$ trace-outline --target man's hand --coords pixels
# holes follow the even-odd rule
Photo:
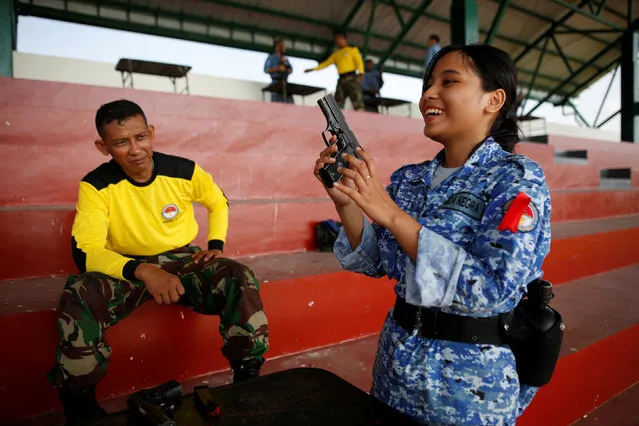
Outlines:
[[[359,74],[358,77],[358,81],[361,83],[363,80],[363,76],[364,78],[363,74]]]
[[[211,259],[217,257],[222,257],[222,251],[220,250],[215,249],[211,250],[205,250],[196,252],[192,257],[192,258],[196,264],[200,263],[202,261],[207,262]]]
[[[279,67],[279,71],[287,71],[287,69],[286,65],[282,64]]]
[[[165,271],[154,265],[142,263],[138,266],[135,272],[136,278],[144,282],[146,288],[158,304],[169,304],[179,301],[180,297],[185,291],[178,277]]]

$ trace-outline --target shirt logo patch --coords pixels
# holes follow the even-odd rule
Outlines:
[[[161,214],[163,218],[167,220],[171,220],[175,218],[178,214],[179,213],[179,209],[177,205],[173,204],[168,204],[162,208]]]
[[[513,232],[529,232],[535,229],[539,221],[539,213],[537,208],[528,195],[524,193],[520,193],[518,196],[507,202],[504,208],[506,214],[499,227],[499,230],[510,230]],[[516,206],[512,206],[514,202]]]
[[[458,211],[471,217],[477,220],[481,220],[482,216],[483,216],[486,205],[485,201],[471,193],[465,192],[461,192],[452,195],[440,208],[444,208]]]

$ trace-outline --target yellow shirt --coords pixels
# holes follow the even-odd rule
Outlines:
[[[153,156],[154,164],[153,175],[149,182],[141,184],[130,180],[113,160],[100,166],[85,176],[80,184],[76,215],[72,230],[73,257],[81,272],[99,272],[118,279],[135,280],[134,273],[139,262],[127,256],[150,256],[188,245],[198,234],[198,226],[194,214],[193,201],[201,204],[209,210],[208,227],[209,248],[223,249],[228,227],[228,202],[223,192],[213,181],[211,176],[191,160],[155,152]]]
[[[327,67],[330,65],[335,64],[340,75],[358,70],[362,76],[364,72],[364,67],[361,55],[359,49],[355,46],[346,46],[336,51],[327,59],[319,64],[314,70],[319,70]]]

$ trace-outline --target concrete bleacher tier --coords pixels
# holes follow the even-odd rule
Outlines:
[[[391,282],[341,271],[332,254],[314,252],[313,226],[319,221],[337,216],[310,170],[323,144],[320,134],[326,123],[318,108],[177,95],[15,79],[0,79],[0,156],[4,174],[0,194],[0,227],[4,249],[0,261],[0,327],[4,344],[0,356],[0,422],[27,418],[59,409],[56,395],[44,376],[53,363],[57,336],[54,311],[67,273],[76,272],[70,253],[70,236],[78,182],[85,173],[107,159],[95,151],[93,121],[96,107],[113,99],[126,98],[139,102],[156,128],[155,150],[196,159],[209,172],[231,200],[231,217],[226,254],[250,265],[260,279],[271,332],[271,347],[264,373],[301,365],[323,366],[368,391],[377,334],[394,298]],[[522,143],[516,149],[541,163],[547,175],[553,202],[551,253],[545,263],[546,278],[558,286],[553,304],[563,313],[567,328],[562,357],[552,382],[542,389],[518,424],[566,425],[574,422],[639,381],[639,365],[635,362],[639,347],[639,178],[639,145],[550,137],[548,144]],[[108,374],[98,388],[98,396],[106,407],[122,408],[122,396],[142,387],[149,387],[174,378],[184,383],[187,390],[204,379],[216,384],[228,379],[227,365],[220,353],[221,340],[217,332],[218,318],[198,315],[177,305],[160,307],[150,302],[106,333],[113,352]],[[346,111],[347,120],[363,146],[372,153],[385,180],[401,164],[432,158],[440,146],[423,138],[421,120]],[[607,168],[631,168],[633,186],[621,189],[600,189],[600,170]],[[555,161],[555,150],[587,149],[588,160],[566,165]],[[196,242],[204,244],[206,229],[204,225]],[[204,224],[204,210],[197,208],[198,219]]]

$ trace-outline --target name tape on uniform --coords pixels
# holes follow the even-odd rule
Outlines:
[[[486,202],[477,196],[468,192],[461,192],[455,194],[448,198],[441,208],[445,208],[455,210],[465,214],[477,220],[481,220],[486,206]]]

